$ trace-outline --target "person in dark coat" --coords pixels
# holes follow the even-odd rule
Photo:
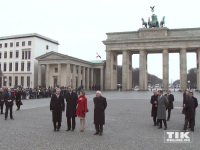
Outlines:
[[[98,135],[102,135],[103,133],[103,125],[105,125],[105,110],[107,106],[107,103],[106,98],[101,96],[101,92],[99,91],[96,92],[96,97],[93,99],[94,103],[94,121],[96,132],[95,131],[94,135],[100,134]]]
[[[17,110],[20,110],[20,105],[22,104],[21,99],[21,92],[17,87],[16,94],[16,100]]]
[[[78,95],[74,92],[72,91],[72,87],[70,86],[68,86],[69,93],[67,93],[66,98],[66,109],[67,125],[68,129],[65,131],[67,131],[71,130],[71,127],[73,132],[74,131],[76,124],[75,118],[76,116],[76,106],[77,106],[76,102],[78,98]],[[71,119],[72,121],[72,126],[71,123]]]
[[[194,131],[194,123],[193,125],[194,117],[194,100],[191,98],[190,91],[186,91],[186,96],[184,108],[185,110],[185,122],[183,130],[186,131],[187,129],[188,123],[190,123],[191,131]]]
[[[190,92],[191,97],[194,101],[194,117],[193,124],[195,127],[195,121],[196,109],[198,106],[198,102],[197,98],[193,96],[193,92]],[[189,127],[191,128],[190,125]]]
[[[3,110],[4,102],[4,93],[2,88],[0,88],[0,102],[1,114],[3,114]]]
[[[171,120],[170,119],[171,114],[171,110],[175,107],[173,105],[174,99],[174,95],[170,93],[172,92],[169,90],[168,89],[167,94],[164,95],[167,97],[168,103],[168,107],[165,109],[168,110],[168,114],[167,121]]]
[[[10,110],[10,119],[14,120],[12,119],[14,119],[12,114],[13,112],[12,113],[13,109],[13,102],[15,99],[14,93],[10,91],[12,90],[9,88],[8,87],[8,91],[5,93],[4,97],[6,108],[5,116],[5,120],[7,120],[8,114],[8,110]]]
[[[168,102],[166,97],[163,95],[163,91],[161,90],[159,90],[158,93],[158,103],[157,114],[157,118],[159,121],[160,125],[158,129],[161,129],[162,127],[162,120],[163,122],[165,127],[164,130],[167,130],[166,115],[166,107],[168,106]]]
[[[60,95],[60,89],[58,89],[60,88],[56,89],[56,94],[53,94],[51,98],[50,106],[50,110],[52,113],[52,119],[54,127],[54,131],[56,131],[56,128],[58,132],[61,126],[62,118],[62,112],[64,112],[65,108],[65,106],[64,97]],[[55,124],[58,123],[58,125]]]
[[[157,97],[157,93],[156,89],[153,93],[155,94],[152,96],[151,95],[151,99],[150,103],[152,104],[151,117],[153,117],[154,125],[154,126],[158,125],[158,121],[156,120],[157,114],[157,102],[158,104],[157,99],[158,95]]]

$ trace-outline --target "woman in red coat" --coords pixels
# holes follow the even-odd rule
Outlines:
[[[80,96],[78,98],[77,102],[76,102],[78,105],[76,112],[76,114],[80,119],[80,131],[83,132],[84,130],[85,120],[85,116],[88,111],[87,104],[87,98],[85,97],[85,93],[84,91],[80,91]]]

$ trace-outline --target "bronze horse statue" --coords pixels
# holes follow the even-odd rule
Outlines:
[[[163,16],[163,18],[161,22],[160,23],[160,27],[163,27],[165,24],[165,16]]]
[[[147,21],[146,23],[142,17],[141,21],[142,19],[142,26],[146,26],[144,27],[147,28]]]

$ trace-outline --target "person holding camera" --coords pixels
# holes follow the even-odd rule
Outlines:
[[[78,105],[76,112],[76,114],[80,119],[80,131],[83,132],[84,130],[85,122],[85,118],[87,111],[88,113],[87,102],[87,98],[85,97],[85,93],[84,91],[80,91],[80,96],[78,98],[77,102],[76,102]]]

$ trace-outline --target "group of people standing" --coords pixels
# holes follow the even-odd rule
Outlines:
[[[153,117],[154,126],[159,126],[158,129],[161,129],[162,127],[162,121],[164,124],[164,130],[167,130],[167,121],[171,120],[170,119],[171,114],[171,110],[174,108],[173,104],[174,100],[174,96],[169,89],[167,92],[167,94],[163,95],[163,91],[162,90],[156,91],[156,89],[153,93],[155,94],[152,96],[151,97],[150,103],[152,104],[151,116]],[[195,110],[198,105],[197,97],[196,99],[193,95],[193,92],[187,91],[183,94],[183,110],[182,112],[185,116],[185,122],[184,126],[183,131],[186,131],[187,130],[188,122],[190,130],[194,132],[195,118]],[[167,116],[166,118],[166,114],[169,114]],[[168,113],[167,112],[168,110]]]
[[[85,91],[81,90],[80,92],[80,96],[78,98],[78,95],[74,92],[73,91],[71,86],[68,86],[68,88],[67,93],[65,97],[59,93],[61,91],[58,87],[56,90],[56,94],[53,94],[51,98],[50,105],[50,110],[52,113],[52,118],[54,129],[54,131],[59,131],[61,126],[62,118],[62,114],[65,110],[65,99],[66,101],[66,108],[67,126],[67,130],[65,131],[74,131],[76,126],[76,119],[77,115],[80,120],[80,131],[84,133],[85,125],[85,119],[86,115],[89,111],[88,107],[87,106],[87,99],[85,95]],[[96,97],[93,99],[94,103],[94,122],[96,131],[95,134],[96,136],[97,134],[102,135],[103,133],[103,126],[105,123],[105,110],[107,106],[107,103],[106,98],[102,97],[100,91],[96,91]]]
[[[13,91],[12,93],[10,88],[6,89],[5,88],[4,92],[2,88],[0,88],[0,102],[1,114],[4,114],[3,109],[4,111],[4,103],[5,105],[5,120],[7,120],[8,116],[8,112],[10,112],[10,119],[14,120],[13,113],[13,109],[14,101],[16,101],[17,109],[18,110],[20,110],[20,106],[22,105],[21,98],[21,93],[19,89],[17,89],[15,93]]]

